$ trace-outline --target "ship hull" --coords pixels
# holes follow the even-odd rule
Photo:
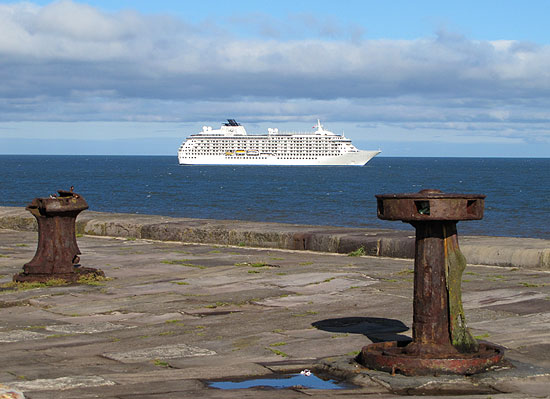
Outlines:
[[[296,159],[264,154],[256,156],[237,156],[239,155],[229,156],[216,155],[208,156],[201,156],[194,159],[179,157],[179,164],[184,165],[253,165],[276,166],[363,166],[381,151],[359,151],[357,152],[351,152],[336,156],[327,156],[317,157],[313,159]]]

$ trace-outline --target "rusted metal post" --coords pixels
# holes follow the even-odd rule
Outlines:
[[[359,357],[359,362],[370,368],[394,373],[398,372],[407,375],[448,374],[472,374],[484,371],[501,361],[503,357],[503,349],[488,343],[478,343],[470,333],[466,326],[461,297],[461,280],[466,261],[459,248],[456,225],[459,220],[478,220],[483,218],[484,195],[470,194],[447,194],[437,190],[423,190],[417,193],[377,195],[378,217],[387,220],[399,220],[412,224],[416,230],[413,317],[413,341],[407,345],[399,347],[397,342],[385,342],[372,344],[364,347]]]
[[[25,208],[37,219],[38,227],[38,244],[36,252],[32,260],[23,266],[23,272],[14,276],[13,280],[20,282],[31,281],[42,282],[54,279],[63,279],[75,283],[82,275],[93,274],[104,277],[103,271],[91,268],[79,267],[80,253],[76,240],[75,224],[77,215],[88,207],[85,198],[71,191],[59,190],[57,196],[53,195],[48,198],[36,198]]]

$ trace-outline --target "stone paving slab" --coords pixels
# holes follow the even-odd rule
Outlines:
[[[412,308],[412,260],[377,257],[352,257],[340,254],[251,248],[239,246],[202,245],[89,236],[78,237],[82,266],[99,267],[112,279],[96,285],[75,285],[17,290],[4,286],[33,257],[36,247],[36,233],[0,229],[0,337],[9,338],[0,343],[0,383],[22,390],[30,398],[177,398],[190,397],[225,398],[301,398],[309,395],[323,398],[396,397],[402,394],[381,383],[368,383],[355,390],[333,391],[308,389],[224,391],[208,388],[204,381],[286,372],[315,367],[325,358],[342,356],[350,359],[365,345],[383,340],[406,340],[411,336]],[[463,296],[469,325],[476,337],[507,347],[507,358],[541,369],[550,369],[550,272],[539,270],[472,265],[467,267],[463,280]],[[516,398],[547,397],[548,381],[535,378],[520,377],[499,382],[501,389],[478,397],[467,386],[456,391],[469,397]],[[416,394],[437,397],[429,387],[442,382],[434,377],[427,382],[426,389],[416,389]]]

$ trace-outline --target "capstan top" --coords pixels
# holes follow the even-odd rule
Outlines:
[[[445,193],[436,189],[424,189],[417,193],[409,193],[387,194],[376,195],[377,201],[377,210],[378,218],[386,220],[401,220],[405,222],[420,221],[443,221],[478,220],[483,218],[484,201],[485,195],[477,194],[465,194]]]
[[[25,208],[36,216],[45,216],[64,215],[62,214],[70,215],[71,213],[76,214],[88,208],[88,205],[84,198],[78,194],[72,191],[58,190],[58,195],[52,195],[47,198],[34,198],[32,202]]]

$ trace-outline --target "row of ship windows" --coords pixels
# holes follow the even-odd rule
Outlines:
[[[257,142],[257,143],[261,142],[284,141],[295,141],[293,142],[302,141],[316,141],[320,142],[333,141],[341,141],[343,138],[326,138],[322,137],[308,138],[289,138],[285,137],[281,138],[269,138],[268,140],[264,139],[247,138],[239,137],[241,138],[225,139],[221,140],[217,139],[211,140],[213,139],[193,139],[189,141],[198,142],[210,142],[214,141],[222,143],[228,143],[237,141],[238,142]]]
[[[237,159],[246,159],[261,160],[265,160],[268,158],[266,157],[255,157],[237,156],[239,157],[234,156],[230,157],[229,156],[225,158],[230,160]],[[284,160],[291,159],[310,160],[314,160],[319,158],[317,157],[277,157],[277,159],[286,159]],[[197,157],[195,156],[185,156],[181,158],[188,159],[197,159]]]
[[[183,154],[202,155],[226,155],[222,152],[211,151],[200,151],[202,152],[196,151],[184,151]],[[337,155],[340,153],[338,152],[312,152],[311,155],[321,156],[328,155]],[[294,156],[303,156],[303,154],[294,154]],[[240,158],[244,156],[236,156],[236,157]],[[278,154],[273,154],[276,155]]]
[[[236,150],[240,149],[253,148],[267,148],[271,149],[280,148],[322,148],[326,149],[331,148],[340,148],[343,147],[335,144],[331,146],[325,145],[315,145],[311,144],[303,145],[274,145],[270,146],[270,145],[266,146],[262,145],[258,146],[246,146],[248,145],[230,147],[214,144],[210,145],[192,145],[187,148],[222,148],[230,150],[231,149]]]
[[[260,148],[260,151],[263,152],[267,151],[270,152],[277,152],[281,151],[288,152],[316,152],[314,151],[321,152],[337,152],[341,149],[323,149],[319,148],[305,149],[298,148],[280,149],[268,149]],[[245,151],[240,149],[230,149],[208,148],[196,149],[195,147],[190,149],[182,149],[182,151],[189,152],[224,152],[229,151],[233,152],[238,151]],[[259,151],[257,149],[250,149],[246,151]]]

